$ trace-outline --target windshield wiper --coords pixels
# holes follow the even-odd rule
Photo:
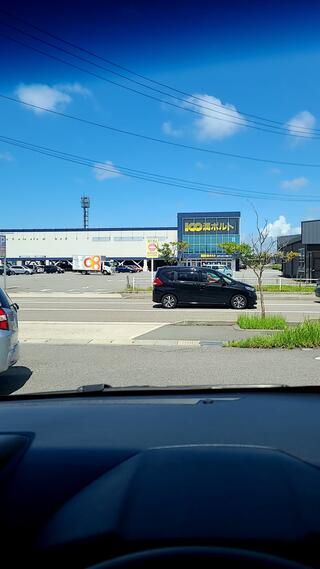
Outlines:
[[[100,384],[88,384],[80,386],[76,391],[81,392],[104,392],[105,390],[112,389],[112,386],[108,384],[102,384],[104,383]]]

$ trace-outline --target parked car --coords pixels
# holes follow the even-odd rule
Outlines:
[[[206,268],[210,268],[230,277],[231,278],[233,277],[233,273],[231,269],[224,265],[217,264],[211,265],[211,264],[206,267]]]
[[[48,265],[46,266],[45,267],[45,273],[63,273],[66,271],[60,267],[56,265]]]
[[[200,267],[195,268],[191,267],[176,266],[174,267],[162,267],[157,270],[153,283],[153,302],[162,304],[163,308],[172,309],[179,304],[226,305],[236,309],[242,309],[255,306],[257,299],[255,288],[242,282],[236,281],[210,268]]]
[[[0,287],[0,373],[4,372],[18,361],[19,355],[18,328],[17,310],[19,308],[17,304],[12,302],[8,295]]]
[[[27,266],[32,269],[34,273],[43,273],[45,271],[45,267],[46,266],[35,263],[29,263]]]
[[[10,272],[12,275],[21,274],[32,274],[34,273],[34,269],[30,267],[28,267],[24,265],[11,265],[10,268]]]
[[[133,272],[142,272],[143,270],[141,266],[133,265],[131,267],[133,270]]]
[[[10,275],[11,273],[10,267],[8,265],[6,268],[6,275]],[[4,268],[2,264],[0,267],[0,275],[3,275],[4,273]]]
[[[136,272],[132,266],[126,265],[120,265],[115,268],[116,272],[121,273],[127,272],[128,273],[134,273]]]

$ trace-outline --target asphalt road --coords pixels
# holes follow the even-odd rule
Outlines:
[[[235,385],[264,383],[298,385],[320,384],[320,350],[271,350],[243,350],[213,347],[201,348],[192,348],[129,346],[85,346],[73,346],[33,345],[21,345],[21,362],[0,377],[0,391],[2,395],[13,393],[25,393],[39,391],[74,389],[86,384],[108,383],[114,386],[143,385],[161,386],[170,385]]]
[[[151,298],[132,299],[128,298],[76,298],[40,298],[26,298],[13,295],[20,306],[19,317],[20,321],[59,322],[165,322],[169,323],[183,321],[236,321],[239,311],[228,308],[188,307],[180,307],[173,310],[166,310],[153,305]],[[266,300],[266,309],[269,314],[281,313],[290,321],[302,320],[306,317],[313,318],[320,318],[320,304],[313,295],[295,298],[285,297],[280,298],[269,296]],[[251,314],[259,312],[259,308],[247,311]]]

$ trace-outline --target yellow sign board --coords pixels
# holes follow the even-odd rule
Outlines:
[[[158,250],[158,240],[156,239],[146,239],[146,257],[149,258],[154,259],[158,258],[159,255]]]
[[[207,223],[195,222],[197,223],[189,222],[185,222],[184,229],[184,233],[191,232],[200,232],[204,231],[215,232],[221,232],[233,230],[235,228],[229,223],[219,222],[211,223]]]

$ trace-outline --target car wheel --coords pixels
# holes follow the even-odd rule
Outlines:
[[[230,303],[232,308],[237,309],[242,309],[246,308],[247,304],[247,299],[244,295],[240,294],[239,294],[232,296]]]
[[[162,307],[168,309],[172,309],[176,307],[178,302],[176,297],[172,294],[166,294],[161,298]]]

